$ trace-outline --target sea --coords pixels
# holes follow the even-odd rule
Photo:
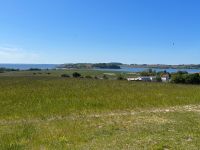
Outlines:
[[[23,70],[27,70],[31,68],[46,69],[54,69],[59,65],[57,64],[0,64],[0,68],[3,68],[1,67],[5,68],[16,69]]]
[[[200,73],[200,69],[166,69],[152,68],[129,68],[123,67],[125,68],[117,69],[94,69],[96,70],[111,71],[127,72],[138,72],[147,71],[148,69],[152,69],[154,71],[158,72],[162,71],[166,71],[170,73],[174,73],[180,71],[187,71],[189,73]]]
[[[200,73],[200,69],[161,69],[155,68],[157,69],[153,68],[133,68],[123,67],[125,68],[117,69],[94,69],[97,70],[106,71],[110,71],[127,72],[140,72],[145,71],[149,69],[155,70],[157,72],[166,70],[167,72],[172,73],[179,71],[187,71],[189,73]],[[0,64],[0,68],[3,67],[3,68],[7,68],[23,70],[27,70],[31,68],[46,69],[55,69],[60,65],[58,64]]]

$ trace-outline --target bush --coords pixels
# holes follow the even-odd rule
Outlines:
[[[158,82],[162,82],[162,80],[160,76],[156,76],[156,81]]]
[[[156,75],[156,71],[151,70],[153,69],[149,69],[146,71],[140,72],[140,75],[143,76],[155,76]]]
[[[109,78],[105,75],[103,75],[103,79],[107,79]]]
[[[88,75],[86,76],[85,77],[85,78],[90,79],[92,79],[92,77]]]
[[[61,77],[69,78],[71,76],[67,74],[62,74]]]
[[[3,73],[9,71],[19,71],[19,69],[13,69],[0,67],[0,73]]]
[[[190,74],[185,77],[185,83],[190,84],[199,84],[200,82],[200,77],[198,73],[194,74]]]
[[[119,76],[118,75],[117,80],[123,80],[125,79],[121,76]]]
[[[41,71],[41,69],[39,68],[32,68],[28,69],[28,71]]]
[[[173,75],[172,78],[171,82],[176,83],[185,83],[185,78],[183,74],[175,74],[177,75]]]
[[[174,75],[173,74],[172,81],[174,83],[178,83],[193,84],[200,84],[200,75],[198,73],[192,74],[178,73]]]
[[[184,74],[188,74],[188,72],[186,71],[178,71],[177,74],[179,74],[183,75]]]
[[[74,72],[73,75],[74,78],[78,78],[81,77],[81,74],[77,72]]]

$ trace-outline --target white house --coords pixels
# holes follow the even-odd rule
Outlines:
[[[131,78],[127,78],[128,81],[156,81],[156,77],[154,76],[143,76],[141,77]]]
[[[142,80],[138,77],[134,78],[127,78],[128,81],[140,81]]]
[[[161,76],[161,78],[162,82],[169,82],[170,76],[169,78],[169,74],[165,74]]]

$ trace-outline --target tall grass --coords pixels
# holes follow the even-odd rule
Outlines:
[[[196,110],[184,111],[178,110],[166,113],[161,111],[156,113],[147,111],[140,112],[136,110],[150,109],[177,105],[200,104],[200,86],[194,85],[182,85],[157,83],[135,82],[112,80],[78,79],[70,78],[62,78],[51,74],[50,76],[20,76],[0,77],[0,149],[6,150],[45,149],[55,150],[72,149],[166,149],[199,149],[200,131],[200,122],[198,109],[199,105]],[[121,113],[125,112],[129,112],[130,109],[140,113],[121,115],[108,115],[117,112]]]
[[[179,85],[173,84],[134,82],[107,80],[76,79],[66,79],[55,77],[0,77],[0,118],[5,119],[9,119],[29,117],[44,117],[58,114],[60,115],[64,115],[72,113],[84,113],[98,111],[131,109],[147,107],[160,107],[200,103],[200,86],[190,85]]]

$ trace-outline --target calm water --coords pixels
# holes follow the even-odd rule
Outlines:
[[[15,69],[26,70],[31,68],[46,69],[55,69],[57,65],[55,64],[0,64],[0,67],[9,68]]]
[[[0,67],[11,68],[15,69],[26,70],[31,68],[48,69],[54,69],[59,65],[57,64],[0,64]],[[119,69],[96,69],[94,70],[110,71],[128,72],[139,72],[147,70],[149,68],[123,68]],[[171,73],[179,71],[187,71],[189,73],[199,73],[200,71],[200,69],[151,69],[154,70],[157,72],[166,70],[166,71]]]
[[[148,68],[123,68],[119,69],[94,69],[97,70],[112,71],[127,72],[140,72],[148,70]],[[157,69],[153,68],[152,70],[155,70],[157,72],[166,70],[167,72],[172,73],[179,71],[187,71],[189,73],[199,73],[200,71],[200,69]]]

